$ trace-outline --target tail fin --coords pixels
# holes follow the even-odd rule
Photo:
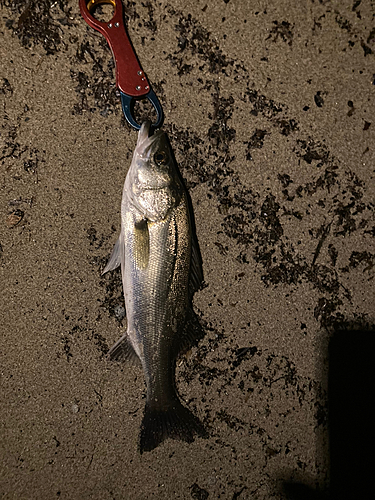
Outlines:
[[[169,438],[185,441],[189,443],[194,441],[194,435],[196,434],[201,437],[207,437],[207,433],[200,421],[186,408],[182,405],[180,401],[176,398],[168,409],[161,410],[152,408],[152,405],[146,403],[145,411],[140,434],[140,450],[141,454],[146,451],[151,451],[166,439]]]

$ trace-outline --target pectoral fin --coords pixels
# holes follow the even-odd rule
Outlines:
[[[140,221],[135,223],[134,230],[134,256],[138,269],[146,269],[148,265],[150,249],[149,248],[149,231],[148,224],[147,220],[143,219]]]
[[[121,263],[121,248],[123,243],[122,232],[121,232],[119,237],[113,249],[112,253],[108,262],[102,273],[102,275],[109,271],[115,270]]]

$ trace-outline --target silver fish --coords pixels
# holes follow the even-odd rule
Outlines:
[[[121,232],[104,273],[121,265],[127,320],[127,333],[109,350],[109,357],[114,360],[126,360],[141,364],[147,385],[147,396],[140,436],[140,451],[150,451],[168,437],[192,442],[195,434],[205,436],[205,430],[200,422],[180,401],[175,386],[175,359],[181,349],[193,340],[194,334],[188,327],[196,321],[191,306],[191,298],[202,282],[202,270],[195,240],[193,236],[187,194],[180,177],[165,133],[160,130],[149,137],[150,123],[145,121],[140,130],[131,165],[125,179],[121,209]]]

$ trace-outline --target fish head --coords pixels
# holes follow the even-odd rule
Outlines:
[[[178,205],[181,198],[182,188],[177,172],[173,156],[168,141],[166,134],[159,130],[149,137],[150,122],[144,122],[140,130],[138,137],[137,145],[135,149],[131,166],[128,173],[126,186],[128,195],[133,204],[143,216],[151,221],[156,221],[164,219],[171,209]]]

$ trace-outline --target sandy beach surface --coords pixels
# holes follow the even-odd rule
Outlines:
[[[368,394],[373,390],[374,275],[375,9],[374,1],[311,1],[169,0],[124,2],[126,26],[140,61],[165,111],[164,125],[191,198],[204,272],[204,284],[192,300],[205,336],[177,361],[177,387],[183,401],[205,425],[210,437],[189,444],[169,439],[150,453],[138,454],[138,438],[145,400],[144,374],[136,368],[108,361],[105,354],[126,328],[120,271],[101,275],[119,232],[122,187],[138,135],[125,122],[116,90],[114,62],[105,39],[85,23],[74,0],[0,0],[0,293],[1,315],[0,492],[3,499],[239,499],[272,500],[329,498],[336,498],[343,485],[341,498],[365,498],[368,478],[363,454],[369,442]],[[148,106],[139,106],[137,117],[149,116]]]

